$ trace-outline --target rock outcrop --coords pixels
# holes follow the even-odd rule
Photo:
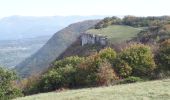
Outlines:
[[[91,34],[85,33],[81,35],[81,43],[83,47],[85,44],[96,44],[105,45],[109,42],[108,41],[107,37],[99,34],[98,35],[94,34]]]

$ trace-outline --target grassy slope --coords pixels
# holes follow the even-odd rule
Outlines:
[[[170,79],[165,79],[167,80],[162,80],[147,82],[120,85],[107,87],[91,88],[84,89],[72,90],[65,91],[58,93],[54,92],[41,94],[25,97],[17,99],[18,100],[170,100]]]
[[[92,34],[101,34],[107,36],[111,42],[120,42],[125,41],[131,39],[131,38],[136,36],[138,32],[142,29],[138,28],[135,28],[130,26],[118,25],[113,25],[105,28],[99,29],[91,29],[85,32]]]

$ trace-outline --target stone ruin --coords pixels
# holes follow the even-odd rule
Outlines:
[[[83,47],[85,44],[99,44],[104,46],[107,45],[108,40],[107,37],[99,34],[98,35],[94,34],[83,33],[81,36],[81,43]]]

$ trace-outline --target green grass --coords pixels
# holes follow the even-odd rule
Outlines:
[[[137,83],[131,84],[127,84],[112,86],[107,87],[91,88],[82,89],[72,90],[65,91],[57,93],[58,92],[53,92],[41,94],[30,96],[25,97],[16,99],[17,100],[170,100],[170,79],[165,79],[167,80],[161,80],[146,82]]]
[[[137,32],[138,34],[141,30],[141,28],[135,28],[130,26],[120,25],[111,25],[113,26],[109,26],[105,28],[99,29],[91,29],[86,31],[86,33],[91,34],[98,34],[103,35],[108,37],[109,41],[113,42],[112,43],[125,41],[128,40],[129,40],[137,35]]]

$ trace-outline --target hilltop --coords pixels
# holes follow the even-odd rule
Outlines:
[[[85,32],[85,33],[90,34],[95,34],[99,35],[100,34],[105,36],[108,37],[109,41],[112,43],[118,43],[129,40],[137,36],[137,34],[143,29],[141,28],[137,28],[129,26],[123,25],[111,25],[105,28],[97,29],[90,29]]]
[[[89,43],[90,44],[82,46],[81,43],[82,42],[81,37],[78,38],[76,42],[75,42],[64,51],[56,60],[61,59],[65,57],[76,55],[81,56],[86,56],[92,53],[96,52],[105,47],[111,47],[119,51],[129,42],[136,42],[141,43],[150,44],[154,45],[170,37],[170,33],[169,29],[170,25],[170,17],[168,16],[154,17],[140,17],[130,16],[126,16],[122,19],[114,16],[112,17],[107,17],[102,20],[95,25],[91,28],[84,32],[84,34],[90,34],[93,38],[90,39],[90,41],[88,39],[86,40],[90,42]],[[91,44],[91,41],[93,41],[95,35],[98,37],[99,36],[103,36],[107,38],[108,45],[100,45],[96,43],[95,44]]]

